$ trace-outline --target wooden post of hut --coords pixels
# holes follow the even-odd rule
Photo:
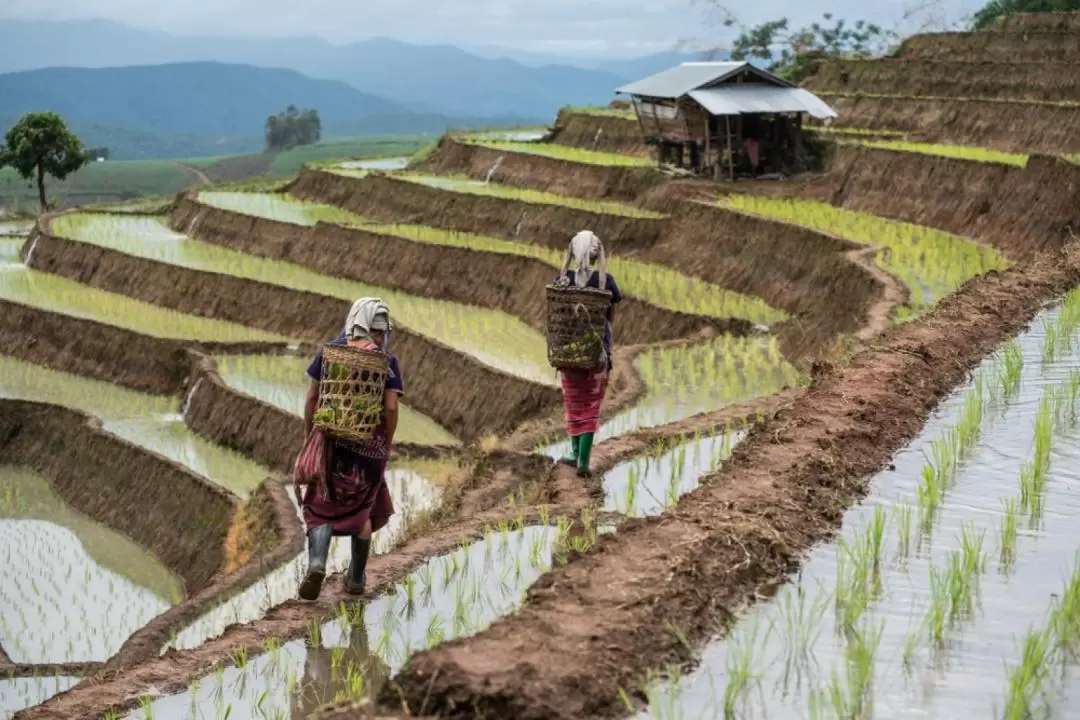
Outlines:
[[[725,130],[727,154],[729,169],[729,178],[733,181],[735,178],[734,155],[733,149],[730,121],[730,116],[725,115]]]

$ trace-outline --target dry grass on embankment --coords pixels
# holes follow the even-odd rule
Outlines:
[[[1008,63],[1017,62],[1074,62],[1080,59],[1080,34],[1069,32],[1035,30],[1028,32],[1003,32],[997,31],[936,33],[911,36],[903,41],[895,54],[899,59],[974,60]],[[1001,72],[1009,72],[1005,64]]]
[[[572,108],[564,108],[559,111],[553,130],[551,142],[563,145],[596,151],[618,153],[642,157],[650,157],[654,151],[643,143],[641,127],[635,117],[623,117],[599,113],[576,111]]]
[[[0,462],[34,468],[47,478],[63,501],[75,510],[130,537],[155,554],[161,562],[183,580],[188,595],[206,589],[224,561],[224,541],[238,501],[234,495],[176,463],[146,451],[101,430],[99,421],[76,411],[52,405],[0,399]]]
[[[93,286],[198,316],[213,317],[318,343],[338,335],[351,302],[222,274],[205,272],[136,257],[103,247],[64,239],[39,232],[31,266]],[[491,368],[435,340],[399,327],[395,333],[395,352],[409,361],[405,369],[410,382],[409,405],[449,429],[466,443],[489,434],[504,434],[527,419],[545,415],[562,401],[558,388],[540,385]]]
[[[917,134],[923,141],[987,147],[1010,152],[1059,154],[1080,152],[1080,106],[1000,100],[823,94],[823,98],[840,114],[836,126],[877,130],[894,130]]]
[[[414,241],[395,236],[327,223],[304,227],[207,206],[190,194],[178,199],[170,217],[170,226],[188,236],[250,254],[294,263],[327,274],[418,295],[501,311],[517,317],[539,331],[544,328],[546,314],[545,287],[551,282],[558,268],[539,259]],[[746,333],[750,324],[736,320],[716,321],[662,308],[633,297],[626,297],[620,307],[620,317],[626,318],[619,333],[624,344],[650,343],[687,337],[707,325],[723,332]]]
[[[563,250],[570,237],[586,227],[598,234],[612,253],[625,253],[636,247],[646,247],[654,243],[662,231],[664,219],[609,214],[559,205],[445,190],[374,173],[360,179],[307,168],[287,191],[299,199],[336,205],[379,222],[420,224],[523,241]]]
[[[804,80],[802,86],[814,92],[863,92],[887,95],[1010,99],[1034,101],[1074,101],[1080,98],[1080,62],[1060,62],[1056,63],[1022,62],[1009,63],[1006,71],[1000,62],[980,61],[962,61],[908,60],[884,58],[868,60],[831,60],[819,63],[815,73]]]
[[[164,395],[176,395],[184,391],[189,368],[184,349],[195,348],[207,353],[241,354],[280,351],[285,346],[273,343],[200,343],[184,340],[159,338],[90,320],[48,311],[0,299],[0,345],[6,355],[54,369],[116,384],[130,389]],[[35,250],[34,267],[41,267]]]
[[[615,166],[575,162],[536,153],[527,153],[462,142],[447,135],[442,138],[437,147],[416,169],[440,175],[465,175],[478,180],[487,180],[493,168],[490,180],[501,184],[584,198],[632,201],[645,192],[668,181],[663,174],[651,167]]]

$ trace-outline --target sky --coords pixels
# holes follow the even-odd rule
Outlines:
[[[410,42],[500,46],[530,52],[574,56],[627,57],[676,49],[681,46],[721,45],[735,34],[720,25],[721,14],[708,5],[719,0],[439,0],[190,0],[175,3],[147,0],[0,0],[0,17],[34,20],[109,19],[137,27],[181,35],[316,36],[338,44],[382,35]],[[982,6],[984,0],[757,0],[752,3],[731,4],[741,23],[752,24],[787,16],[795,25],[815,21],[826,11],[851,20],[862,18],[892,28],[919,4],[927,6],[911,24],[921,25],[929,17],[938,26],[954,22]]]

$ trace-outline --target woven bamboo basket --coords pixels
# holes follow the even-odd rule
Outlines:
[[[549,364],[558,369],[592,369],[603,361],[603,339],[607,313],[611,306],[612,295],[610,291],[587,287],[563,286],[553,284],[547,287],[547,313],[546,334]]]
[[[319,399],[313,419],[314,426],[334,438],[352,441],[370,441],[381,418],[386,382],[389,369],[389,356],[384,352],[349,346],[326,345],[323,349],[323,359],[319,390]]]

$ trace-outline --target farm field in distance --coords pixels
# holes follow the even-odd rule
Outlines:
[[[517,717],[586,718],[979,716],[1016,718],[1077,713],[1080,586],[1075,465],[1080,439],[1080,168],[1062,129],[1080,118],[1067,78],[1014,83],[983,68],[957,77],[957,64],[1003,64],[1011,47],[1031,78],[1080,65],[1080,13],[1024,18],[989,31],[906,38],[900,59],[823,61],[803,84],[837,104],[838,122],[816,134],[827,145],[825,168],[804,177],[711,181],[659,168],[631,110],[564,107],[550,128],[336,139],[278,154],[92,165],[52,191],[69,206],[37,219],[0,219],[0,531],[12,553],[0,589],[0,709],[15,720],[98,718]],[[289,478],[302,441],[305,370],[318,346],[337,334],[354,298],[379,295],[390,305],[406,392],[387,479],[396,514],[376,537],[362,599],[341,589],[351,546],[336,538],[319,602],[296,600],[308,553]],[[557,273],[572,234],[594,229],[624,296],[614,322],[615,356],[588,479],[553,461],[569,449],[559,379],[546,360],[544,289]],[[19,181],[16,210],[33,209],[36,196]]]

